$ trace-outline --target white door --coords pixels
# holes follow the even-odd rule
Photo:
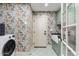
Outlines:
[[[34,28],[34,46],[37,47],[46,47],[47,45],[47,16],[45,15],[40,16],[38,15],[35,19],[35,20],[34,24],[35,22],[34,26],[35,30]]]

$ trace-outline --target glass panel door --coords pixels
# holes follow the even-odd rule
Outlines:
[[[61,19],[62,23],[63,21],[61,29],[62,31],[62,36],[61,34],[62,40],[62,44],[61,42],[62,46],[61,44],[62,51],[61,49],[61,54],[65,56],[75,56],[76,54],[76,25],[75,12],[75,4],[66,4],[66,8],[62,10],[66,10],[65,11],[62,15],[62,21]],[[63,5],[64,5],[64,4],[63,3]],[[73,24],[74,24],[74,25],[73,26]]]

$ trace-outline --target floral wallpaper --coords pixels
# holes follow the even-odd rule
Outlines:
[[[55,12],[51,13],[47,16],[49,16],[48,19],[48,43],[51,44],[52,44],[51,37],[50,29],[51,30],[52,28],[52,33],[56,33],[56,16]]]
[[[1,23],[5,22],[3,20],[3,7],[2,9],[3,5],[4,4],[0,4],[0,23]]]
[[[16,17],[14,9],[14,5],[10,4],[3,4],[3,19],[5,23],[5,34],[14,34],[15,30],[15,15]]]
[[[32,12],[31,8],[29,4],[22,4],[16,3],[18,4],[3,4],[3,8],[2,6],[3,12],[3,20],[5,21],[5,25],[6,29],[5,30],[6,34],[15,34],[16,40],[16,52],[20,52],[29,51],[31,49],[32,43],[32,35],[33,37],[32,32]]]
[[[14,19],[16,19],[16,40],[17,44],[16,51],[27,51],[31,48],[32,44],[32,14],[31,7],[27,4],[16,4],[15,6],[16,16],[18,16]]]

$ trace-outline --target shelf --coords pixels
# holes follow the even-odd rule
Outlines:
[[[64,28],[66,28],[66,26],[61,27]]]
[[[76,26],[76,24],[72,24],[70,25],[65,26],[68,27]]]
[[[76,24],[72,24],[70,25],[64,26],[61,28],[64,28],[76,26]]]

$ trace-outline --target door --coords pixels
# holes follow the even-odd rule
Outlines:
[[[48,16],[44,15],[39,16],[39,15],[35,17],[35,21],[34,24],[35,22],[34,26],[35,30],[34,28],[34,46],[37,47],[46,47],[47,45],[47,17]]]
[[[64,10],[64,9],[62,10],[63,11],[62,16],[63,16],[61,20],[62,21],[61,25],[62,25],[61,30],[63,30],[61,32],[62,43],[61,43],[61,55],[64,55],[64,56],[75,56],[76,55],[76,19],[75,19],[75,4],[74,3],[71,4],[71,3],[70,4],[65,4],[65,8],[66,8],[66,10]],[[64,5],[64,4],[63,4]],[[63,7],[64,7],[64,6]],[[64,11],[65,11],[65,12]]]

